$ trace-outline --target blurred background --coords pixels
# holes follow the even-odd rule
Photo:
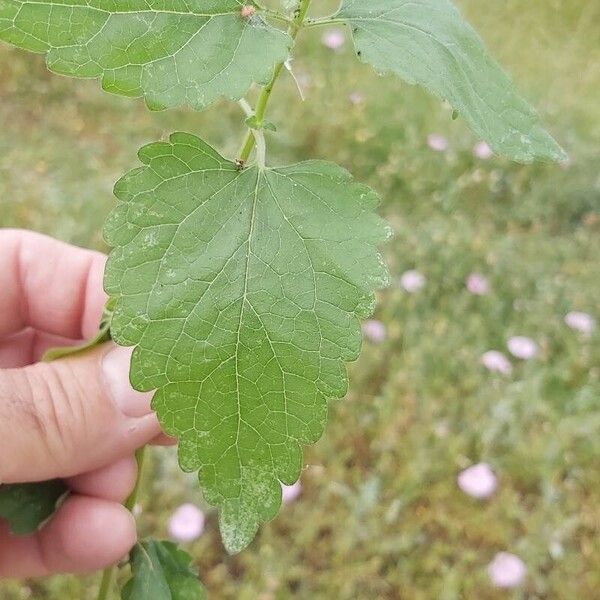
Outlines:
[[[194,477],[179,473],[173,449],[153,452],[138,512],[143,533],[185,539],[212,598],[250,600],[309,599],[575,599],[600,597],[600,341],[596,320],[600,317],[600,6],[599,0],[458,0],[458,4],[570,156],[564,164],[522,166],[494,156],[445,105],[391,77],[380,78],[356,61],[344,29],[315,29],[304,32],[293,66],[307,102],[301,102],[295,82],[285,74],[279,82],[269,114],[280,130],[269,138],[269,160],[275,164],[317,157],[338,162],[382,194],[381,210],[397,234],[384,250],[393,276],[393,286],[380,293],[376,315],[365,326],[365,348],[359,361],[350,366],[351,391],[345,400],[332,403],[325,438],[305,452],[305,467],[299,486],[287,491],[280,517],[262,527],[253,545],[237,557],[227,557],[220,543],[215,512],[205,506]],[[233,159],[244,134],[240,109],[234,104],[220,103],[201,115],[183,109],[150,114],[141,102],[102,93],[97,82],[62,78],[46,72],[43,58],[1,45],[0,50],[0,225],[35,229],[76,244],[105,250],[100,227],[115,201],[110,191],[117,177],[137,165],[136,148],[179,129],[197,133]],[[85,600],[95,598],[97,578],[60,577],[45,581],[0,583],[0,599]],[[325,15],[333,2],[314,3]]]

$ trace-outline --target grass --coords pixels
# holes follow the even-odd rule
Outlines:
[[[485,3],[463,0],[459,4],[572,157],[569,165],[519,166],[497,157],[485,162],[472,157],[473,137],[461,122],[452,122],[449,111],[420,90],[387,78],[380,79],[352,59],[350,47],[333,54],[318,43],[319,31],[305,35],[295,69],[308,84],[308,102],[302,105],[289,78],[276,90],[271,117],[281,131],[271,139],[269,157],[277,164],[313,156],[336,160],[383,195],[382,210],[397,233],[385,251],[394,278],[414,267],[427,276],[427,286],[417,295],[408,295],[396,285],[381,293],[376,317],[385,323],[389,334],[383,345],[366,344],[361,359],[350,367],[351,391],[345,400],[333,404],[326,436],[306,453],[302,497],[264,527],[250,549],[235,557],[225,556],[218,537],[215,514],[210,514],[206,533],[190,548],[213,598],[280,600],[291,598],[484,600],[499,598],[556,599],[594,598],[600,588],[600,367],[600,335],[584,338],[568,329],[561,320],[568,310],[583,310],[599,316],[600,278],[600,159],[600,6],[591,0],[543,0]],[[134,149],[180,128],[200,134],[229,155],[235,155],[243,134],[238,107],[221,104],[202,115],[180,110],[151,115],[137,102],[102,94],[96,82],[68,80],[46,73],[42,58],[0,47],[0,212],[2,225],[33,228],[79,244],[103,248],[99,224],[114,203],[110,190],[119,175],[136,165]],[[143,499],[142,531],[162,535],[171,509],[184,500],[201,501],[195,482],[178,473],[172,452],[156,452]],[[0,587],[2,599],[93,599],[96,580],[60,576],[44,582],[8,582]],[[505,350],[507,337],[518,334],[534,337],[542,350],[534,361],[515,363],[510,378],[489,374],[480,366],[480,354],[489,349]],[[529,567],[525,587],[504,593],[491,587],[484,568],[497,551],[516,552]],[[499,489],[490,501],[478,502],[459,492],[455,482],[458,471],[478,461],[487,461],[499,476]],[[481,298],[468,295],[463,280],[475,269],[489,277],[492,293]],[[450,141],[447,153],[431,152],[425,138],[435,131]],[[361,91],[366,101],[356,107],[347,100],[351,91]]]

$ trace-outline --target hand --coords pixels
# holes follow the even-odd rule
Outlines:
[[[34,233],[0,229],[0,483],[16,483],[63,478],[73,492],[47,524],[36,534],[24,537],[11,536],[5,523],[0,523],[0,577],[42,576],[60,572],[86,572],[102,568],[121,559],[136,541],[136,529],[132,516],[121,504],[133,488],[136,476],[135,450],[160,434],[157,418],[150,410],[150,395],[136,392],[130,387],[128,377],[130,350],[117,347],[110,343],[80,355],[48,363],[37,362],[48,348],[59,345],[72,345],[95,334],[106,298],[102,290],[102,276],[105,260],[102,254],[74,247]]]

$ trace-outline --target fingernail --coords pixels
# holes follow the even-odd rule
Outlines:
[[[151,412],[150,403],[152,396],[152,392],[144,393],[136,391],[132,388],[129,379],[129,371],[132,348],[119,347],[117,346],[105,355],[102,362],[102,369],[106,385],[113,398],[115,403],[124,415],[128,417],[143,417]]]

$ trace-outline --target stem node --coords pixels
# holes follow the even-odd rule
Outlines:
[[[272,76],[270,80],[262,90],[257,102],[256,109],[254,112],[257,123],[262,126],[270,97],[275,84],[286,62],[281,62],[276,65]],[[248,160],[255,145],[262,142],[264,147],[264,135],[261,130],[257,130],[249,129],[236,162],[236,166],[241,165],[240,171]],[[288,29],[288,34],[294,42],[303,25],[311,2],[311,0],[300,0],[298,5],[294,13],[294,18]],[[264,167],[264,148],[260,148],[261,155],[259,159],[260,164]],[[260,134],[262,140],[258,140]]]

